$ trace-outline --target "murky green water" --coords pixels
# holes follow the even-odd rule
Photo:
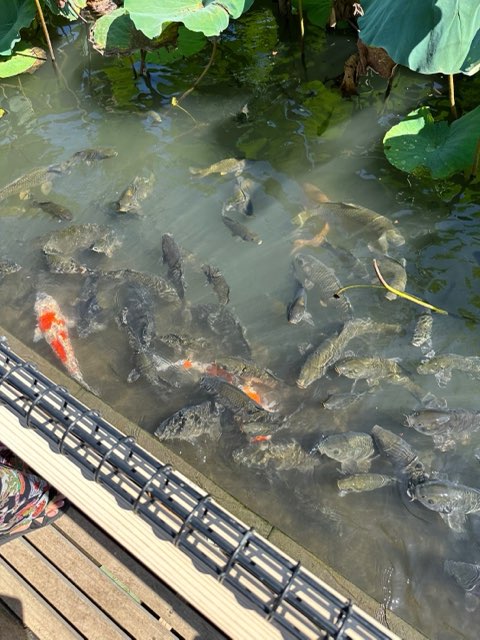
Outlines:
[[[300,229],[291,221],[308,203],[301,183],[314,183],[334,200],[359,203],[396,221],[407,243],[391,251],[394,258],[406,258],[409,290],[450,311],[480,315],[478,294],[480,218],[479,190],[469,186],[461,193],[460,181],[434,186],[408,178],[391,167],[384,158],[380,140],[389,125],[427,98],[439,109],[445,109],[445,99],[435,97],[433,80],[403,70],[383,111],[380,105],[384,82],[370,77],[362,85],[359,99],[341,100],[333,82],[354,46],[349,36],[310,30],[306,49],[307,69],[300,64],[297,45],[278,41],[276,26],[269,9],[248,13],[220,42],[216,62],[197,90],[181,103],[191,116],[168,104],[192,84],[208,60],[209,51],[171,67],[150,63],[151,78],[134,80],[125,61],[86,56],[83,30],[76,27],[59,41],[59,58],[66,85],[61,85],[47,65],[35,75],[3,83],[0,104],[9,114],[0,121],[0,187],[33,168],[64,161],[80,148],[114,146],[119,156],[89,165],[79,164],[55,181],[47,198],[34,190],[34,198],[52,200],[71,209],[74,223],[96,222],[115,230],[123,242],[111,258],[84,253],[82,259],[89,267],[107,270],[130,268],[165,275],[160,238],[169,231],[184,251],[188,306],[218,302],[199,267],[207,262],[220,268],[231,288],[230,306],[244,326],[255,362],[274,371],[285,382],[279,399],[283,413],[294,413],[287,428],[273,435],[272,443],[296,439],[308,452],[324,432],[369,431],[375,423],[404,436],[436,476],[480,488],[479,463],[473,452],[480,444],[480,433],[474,433],[469,444],[444,453],[434,448],[431,439],[404,427],[404,415],[418,407],[418,401],[402,387],[384,384],[347,409],[328,412],[321,403],[331,392],[350,390],[351,382],[332,371],[303,391],[294,384],[309,345],[316,346],[341,326],[334,312],[320,305],[316,287],[307,293],[314,324],[290,325],[285,312],[294,290],[291,249],[294,239],[311,237],[323,227],[323,219],[311,219]],[[261,470],[234,465],[231,452],[248,443],[248,437],[231,424],[217,443],[203,437],[196,445],[172,443],[185,458],[339,570],[389,608],[433,638],[477,638],[477,612],[466,612],[463,592],[443,570],[444,559],[479,562],[479,516],[469,516],[467,532],[459,537],[436,514],[409,500],[396,487],[338,497],[338,464],[323,457],[312,471]],[[125,331],[118,326],[122,292],[117,283],[100,279],[99,302],[106,310],[106,329],[80,340],[72,328],[72,340],[85,380],[99,391],[104,400],[151,432],[174,411],[200,397],[195,378],[186,376],[179,390],[166,396],[143,380],[126,383],[134,362]],[[20,263],[23,269],[0,282],[0,323],[32,347],[35,324],[34,303],[38,290],[52,294],[69,317],[85,277],[49,274],[41,248],[50,234],[65,225],[17,198],[0,203],[0,256]],[[356,355],[397,356],[416,384],[446,400],[450,408],[478,409],[477,379],[455,372],[450,383],[440,390],[434,378],[415,373],[424,354],[409,343],[419,309],[406,302],[388,302],[378,289],[358,289],[348,292],[355,316],[403,324],[404,334],[394,337],[365,336],[350,345]],[[203,167],[227,157],[245,157],[250,161],[245,173],[253,182],[253,217],[240,219],[263,240],[259,246],[233,237],[221,220],[222,205],[232,194],[234,177],[215,174],[202,179],[191,176],[189,167]],[[358,256],[362,267],[355,269],[325,247],[303,249],[333,267],[341,284],[374,281],[367,235],[357,227],[331,222],[328,241]],[[432,345],[436,353],[478,354],[479,325],[453,317],[435,316]],[[116,214],[112,205],[136,174],[156,176],[153,194],[142,203],[143,217]],[[156,335],[194,331],[174,305],[155,304]],[[224,356],[226,347],[211,335],[208,348],[196,352],[197,360]],[[38,353],[55,362],[51,349],[43,341],[35,344]],[[474,79],[463,79],[459,94],[471,95]],[[391,472],[388,463],[375,459],[373,468]],[[161,123],[148,112],[153,108],[161,117]]]

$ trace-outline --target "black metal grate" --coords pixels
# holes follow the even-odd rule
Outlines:
[[[170,540],[195,560],[202,571],[207,569],[229,588],[240,594],[277,626],[284,628],[293,638],[344,638],[390,640],[396,636],[367,617],[347,599],[340,596],[321,581],[215,502],[213,498],[168,465],[161,463],[136,443],[133,437],[127,436],[103,419],[99,413],[90,409],[42,374],[34,364],[24,361],[10,349],[5,338],[0,337],[0,402],[11,410],[25,427],[36,429],[55,451],[66,456],[81,468],[84,475],[108,488],[126,508],[130,507],[152,526],[157,535]]]

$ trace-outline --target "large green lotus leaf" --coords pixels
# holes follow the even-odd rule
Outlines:
[[[480,28],[480,2],[476,0],[363,0],[364,16],[358,20],[362,41],[371,46],[383,47],[394,61],[406,66],[415,71],[428,74],[438,73],[453,74],[461,72],[471,76],[480,61],[480,39],[478,35]]]
[[[147,37],[152,38],[158,36],[169,22],[180,22],[193,31],[199,31],[208,36],[218,35],[228,26],[230,17],[237,18],[251,6],[254,0],[202,0],[152,0],[125,0],[124,5],[136,27],[144,33]]]
[[[0,78],[5,78],[15,76],[27,72],[32,73],[47,60],[46,51],[40,48],[23,43],[14,51],[13,55],[7,58],[0,58]]]
[[[328,22],[332,7],[332,0],[303,0],[302,4],[302,8],[308,19],[311,23],[324,28]],[[300,0],[296,0],[295,6],[298,6]]]
[[[22,28],[29,27],[35,17],[36,9],[34,0],[0,0],[0,56],[9,56],[15,43],[21,39],[19,32]]]
[[[480,137],[480,105],[473,110],[455,121],[450,125],[445,121],[435,122],[428,108],[423,107],[410,113],[405,120],[394,126],[387,132],[383,140],[385,153],[390,163],[405,172],[423,174],[427,171],[435,179],[448,177],[471,166],[473,162],[476,146]]]
[[[137,30],[129,15],[124,8],[119,8],[111,13],[103,16],[96,21],[91,31],[91,38],[95,48],[104,55],[125,55],[130,54],[140,49],[150,50],[163,46],[175,44],[179,25],[174,23],[167,24],[161,35],[153,39],[147,38],[142,32]]]
[[[207,38],[203,34],[196,32],[192,32],[182,25],[178,28],[178,36],[175,47],[163,48],[149,54],[147,62],[165,65],[171,64],[176,61],[194,55],[203,49],[208,42]]]
[[[50,10],[54,14],[62,16],[71,21],[78,20],[80,10],[84,8],[87,4],[87,0],[68,0],[62,9],[60,8],[55,0],[44,0],[45,4]]]

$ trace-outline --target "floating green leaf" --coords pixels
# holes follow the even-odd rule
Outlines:
[[[358,22],[361,30],[360,34],[362,41],[371,46],[383,47],[395,62],[406,66],[415,71],[428,74],[438,73],[453,74],[461,72],[472,76],[480,62],[480,3],[476,0],[390,0],[363,0],[362,4],[365,14]]]
[[[36,10],[34,0],[0,0],[0,56],[6,56],[11,55],[14,44],[21,39],[19,33],[21,29],[30,26],[35,16]]]
[[[5,78],[15,76],[27,72],[32,73],[47,60],[46,53],[42,48],[32,46],[26,43],[22,43],[14,52],[13,55],[7,58],[0,58],[0,78]]]
[[[427,170],[434,179],[445,178],[470,167],[473,163],[475,151],[480,135],[480,106],[449,125],[446,121],[435,122],[427,107],[423,107],[410,113],[404,120],[390,129],[384,137],[384,150],[389,162],[401,170],[411,173],[423,173]]]
[[[141,49],[150,50],[163,46],[175,44],[179,25],[175,23],[167,24],[161,35],[153,39],[147,38],[142,32],[137,30],[129,15],[124,8],[120,8],[100,18],[96,22],[91,31],[91,38],[95,48],[104,55],[126,55]]]
[[[163,48],[154,52],[148,56],[148,62],[166,65],[181,59],[198,53],[209,42],[203,34],[190,31],[182,25],[178,29],[178,36],[175,47]]]
[[[193,31],[199,31],[208,36],[218,35],[228,26],[230,18],[237,18],[251,6],[254,0],[125,0],[124,5],[137,29],[141,30],[147,37],[152,38],[158,36],[169,22],[181,22],[189,29]]]

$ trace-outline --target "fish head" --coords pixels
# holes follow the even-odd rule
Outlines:
[[[432,409],[425,409],[413,413],[405,417],[405,425],[427,435],[433,434],[447,426],[449,422],[449,415],[443,411]]]
[[[389,229],[385,234],[385,236],[389,243],[394,245],[395,246],[401,246],[405,243],[405,239],[401,233],[395,229]]]
[[[359,358],[345,358],[340,360],[335,363],[335,370],[341,375],[343,375],[351,379],[356,379],[361,378],[366,376],[366,370],[365,363]]]
[[[448,483],[440,481],[427,481],[422,483],[417,484],[412,491],[412,499],[417,500],[422,504],[429,509],[437,512],[446,514],[451,513],[452,509],[451,503],[453,498],[452,494],[452,490]]]

